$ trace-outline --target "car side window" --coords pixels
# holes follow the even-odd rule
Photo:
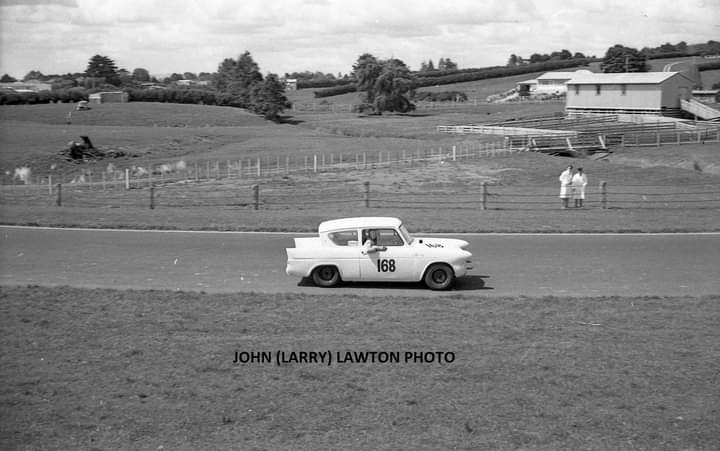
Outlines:
[[[339,246],[348,246],[350,241],[352,241],[354,245],[358,245],[357,238],[357,230],[350,230],[348,231],[344,231],[330,232],[327,237],[335,244]]]
[[[377,241],[376,245],[381,246],[402,246],[405,244],[403,240],[395,229],[377,229]]]

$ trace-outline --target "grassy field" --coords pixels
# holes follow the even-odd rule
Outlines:
[[[439,301],[432,296],[383,298],[247,294],[219,295],[162,291],[129,291],[5,287],[0,295],[0,378],[2,382],[0,444],[3,449],[455,449],[600,449],[715,450],[720,432],[717,379],[720,368],[719,298],[516,298],[496,299],[459,295]],[[329,351],[334,355],[332,365],[299,362],[277,365],[276,351]],[[400,361],[393,363],[338,362],[335,353],[356,352],[400,352]],[[270,363],[234,363],[236,352],[271,352]],[[405,361],[405,352],[443,352],[445,363]]]
[[[241,293],[224,295],[182,292],[96,290],[0,286],[0,449],[372,449],[715,450],[720,434],[718,380],[720,356],[720,297],[584,298],[486,298],[476,295],[386,297]],[[2,187],[1,223],[57,226],[280,231],[315,231],[318,223],[329,218],[360,215],[401,216],[413,231],[441,232],[720,231],[720,209],[716,205],[648,205],[660,188],[682,193],[720,184],[718,144],[623,149],[601,160],[564,158],[525,152],[403,166],[280,175],[259,180],[233,177],[157,185],[156,209],[148,209],[148,186],[128,190],[64,185],[64,206],[58,207],[46,187]],[[108,161],[85,164],[65,162],[57,154],[68,142],[87,134],[100,149],[125,151],[129,156],[111,161],[119,167],[157,164],[184,159],[189,163],[286,156],[394,153],[480,146],[494,139],[435,133],[435,125],[480,123],[552,115],[562,111],[562,104],[471,105],[375,118],[348,113],[295,112],[284,124],[271,124],[237,109],[201,105],[101,104],[86,112],[71,112],[71,105],[0,106],[0,167],[3,173],[26,163],[39,175],[68,176],[83,170],[103,171]],[[276,351],[373,352],[436,352],[452,353],[453,362],[276,364]],[[558,211],[557,175],[569,162],[584,166],[590,178],[588,209]],[[515,80],[491,80],[459,87],[478,98],[513,87]],[[271,363],[234,364],[235,352],[271,352]],[[602,179],[611,187],[610,209],[600,209],[596,189]],[[481,211],[477,202],[482,181],[490,184],[490,209]],[[520,207],[508,201],[527,194],[540,197],[540,204]],[[261,209],[253,210],[249,186],[260,183]],[[370,182],[373,198],[370,209],[362,200],[363,182]],[[311,92],[300,91],[291,100],[312,102]],[[333,203],[340,196],[358,196],[349,202]],[[355,102],[349,95],[330,102]]]
[[[505,154],[495,158],[465,156],[455,163],[446,158],[427,164],[382,166],[317,174],[297,173],[258,180],[227,177],[192,183],[158,185],[156,209],[150,212],[148,188],[127,191],[100,187],[64,187],[63,207],[55,207],[56,196],[43,187],[15,187],[2,189],[0,219],[7,224],[248,230],[313,230],[321,220],[340,216],[382,214],[402,217],[426,231],[687,231],[718,230],[718,202],[682,204],[683,192],[715,190],[720,180],[720,155],[715,144],[620,149],[605,159],[572,159],[532,153]],[[478,105],[471,109],[427,111],[409,115],[364,116],[348,113],[297,112],[286,124],[272,124],[237,109],[202,106],[130,103],[97,105],[90,111],[72,113],[72,124],[65,123],[70,105],[0,106],[0,168],[6,173],[21,165],[30,165],[36,177],[54,174],[54,180],[68,182],[82,170],[94,170],[96,182],[109,160],[83,164],[67,162],[57,154],[71,140],[87,134],[100,149],[125,151],[128,156],[110,161],[117,167],[148,166],[183,159],[191,165],[262,158],[270,162],[288,159],[299,165],[307,157],[337,158],[341,153],[348,162],[364,152],[370,158],[397,158],[404,153],[436,153],[457,146],[460,156],[493,142],[498,138],[435,133],[438,124],[478,123],[552,115],[562,111],[562,104]],[[591,187],[586,210],[570,216],[557,214],[557,174],[570,162],[586,167]],[[605,180],[614,194],[610,199],[610,209],[600,210],[599,183]],[[370,209],[359,210],[365,181],[370,182],[375,202]],[[490,208],[484,212],[479,209],[480,183],[490,184]],[[261,184],[261,211],[252,211],[250,183]],[[662,189],[675,193],[668,204],[647,202]],[[487,81],[484,89],[495,90],[507,81]],[[333,203],[337,193],[345,193],[348,202]],[[540,197],[522,205],[528,194]]]

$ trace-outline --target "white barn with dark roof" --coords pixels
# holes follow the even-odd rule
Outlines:
[[[636,73],[590,73],[578,74],[567,82],[566,113],[570,116],[589,113],[612,114],[644,114],[677,117],[681,116],[681,100],[690,100],[692,96],[693,81],[679,72],[654,72]]]

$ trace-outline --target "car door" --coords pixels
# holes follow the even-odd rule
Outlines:
[[[417,270],[411,247],[407,244],[396,230],[392,228],[375,228],[377,235],[376,245],[381,250],[365,253],[362,245],[359,251],[360,257],[360,272],[361,280],[368,281],[411,281],[418,280],[416,276]],[[369,229],[365,229],[361,235],[365,237]]]

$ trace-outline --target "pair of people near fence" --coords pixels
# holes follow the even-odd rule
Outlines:
[[[568,165],[568,167],[560,174],[559,179],[561,185],[560,190],[560,197],[563,209],[569,208],[569,202],[571,198],[574,199],[574,208],[582,208],[585,197],[585,188],[587,184],[587,175],[584,173],[583,168],[578,168],[577,172],[573,172],[573,165]]]

